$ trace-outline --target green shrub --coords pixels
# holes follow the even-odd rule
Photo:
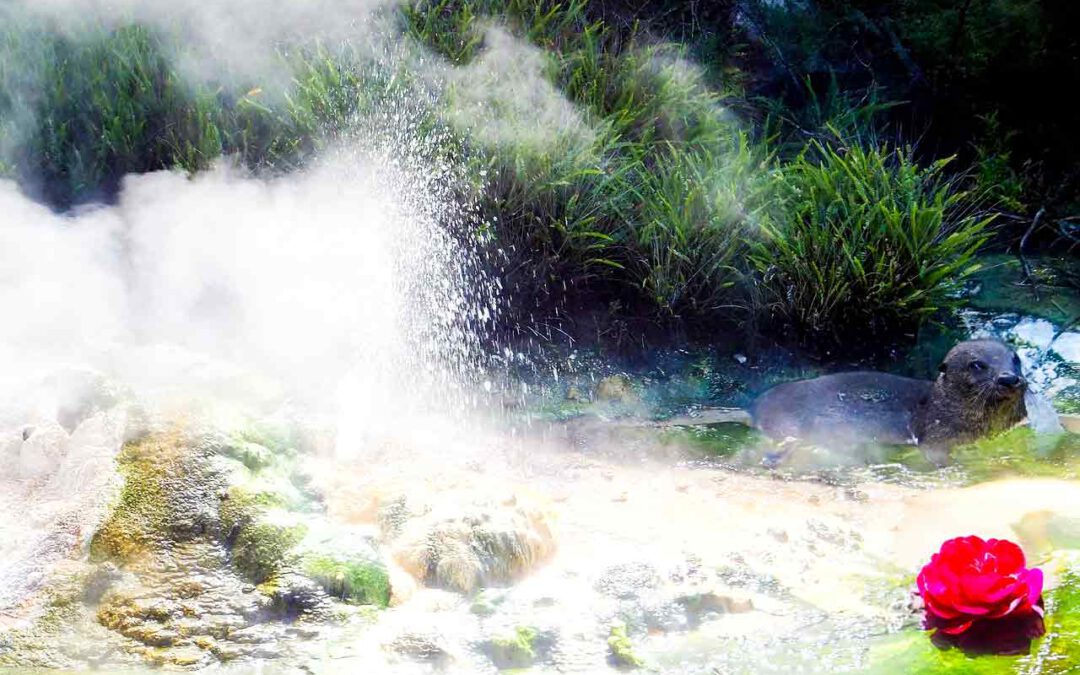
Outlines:
[[[133,25],[108,30],[99,28],[75,38],[31,26],[7,27],[0,60],[9,62],[1,79],[3,112],[13,126],[31,120],[25,127],[10,128],[8,134],[16,170],[26,183],[38,183],[47,200],[61,206],[115,187],[123,174],[176,166],[191,170],[199,168],[221,152],[221,138],[211,118],[212,98],[189,89],[172,70],[160,39],[147,28]]]
[[[954,304],[957,285],[977,267],[973,256],[987,238],[991,219],[979,216],[971,198],[944,172],[948,159],[923,167],[915,161],[910,148],[846,146],[840,141],[832,145],[814,141],[796,159],[776,170],[774,203],[762,222],[762,241],[753,247],[752,259],[764,285],[766,309],[771,315],[800,329],[807,338],[838,338],[842,335],[872,335],[911,327],[943,308]]]
[[[493,20],[507,24],[535,44],[551,51],[569,51],[582,33],[590,31],[591,24],[585,14],[586,0],[417,0],[401,7],[406,26],[411,35],[457,65],[468,63],[478,52],[483,44],[483,25]]]
[[[201,170],[223,154],[236,156],[245,166],[283,171],[301,166],[319,150],[355,127],[358,119],[391,106],[410,82],[346,46],[333,52],[317,45],[299,45],[282,52],[279,65],[294,76],[287,86],[266,90],[256,82],[198,82],[181,74],[176,66],[182,51],[173,36],[134,23],[112,27],[90,23],[76,34],[61,31],[41,23],[7,14],[8,23],[0,29],[0,173],[12,174],[46,202],[62,208],[87,200],[112,197],[124,175],[162,169]]]
[[[356,557],[312,554],[305,557],[301,564],[302,571],[317,583],[332,597],[361,604],[369,604],[386,607],[390,601],[391,591],[389,577],[384,565],[377,560]]]
[[[629,278],[662,313],[674,316],[713,316],[746,308],[745,259],[753,232],[747,225],[763,198],[763,162],[754,153],[745,137],[739,136],[723,153],[719,147],[710,150],[672,147],[650,164],[639,162],[631,191],[630,212],[623,214],[622,225],[631,253],[627,268]]]
[[[628,198],[627,189],[631,166],[621,157],[622,145],[617,138],[602,134],[591,146],[579,147],[557,144],[543,151],[525,152],[521,147],[503,149],[478,158],[484,176],[480,203],[481,211],[504,258],[502,262],[510,287],[522,296],[550,285],[584,283],[622,270],[626,257],[624,248],[613,236],[615,203]]]
[[[1024,201],[1027,190],[1026,180],[1014,169],[1009,146],[1016,133],[1003,131],[996,112],[979,117],[983,130],[972,144],[975,154],[974,180],[976,189],[988,203],[997,208],[1014,213],[1025,213],[1028,209]]]
[[[747,304],[737,299],[746,249],[744,222],[758,195],[760,158],[700,69],[685,58],[682,48],[669,44],[645,44],[587,19],[581,2],[559,3],[528,1],[447,0],[415,3],[404,10],[408,28],[416,38],[474,76],[493,78],[485,87],[449,88],[450,120],[476,153],[477,173],[483,175],[480,205],[502,254],[510,287],[523,296],[548,293],[550,288],[604,287],[645,302],[644,310],[665,317],[714,313]],[[544,63],[533,73],[501,73],[503,79],[543,78],[529,87],[555,86],[542,100],[560,100],[566,109],[545,115],[516,109],[485,49],[506,53],[501,32],[479,32],[494,20],[543,51]]]

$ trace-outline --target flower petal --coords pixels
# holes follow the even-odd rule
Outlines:
[[[1042,594],[1044,579],[1042,570],[1038,568],[1033,568],[1026,571],[1021,578],[1022,582],[1027,585],[1028,591],[1027,601],[1033,606],[1037,604]]]
[[[930,613],[942,619],[953,619],[963,615],[948,604],[939,602],[932,596],[924,596],[924,602],[926,606],[926,610]]]
[[[999,608],[985,617],[989,619],[996,619],[1010,614],[1024,603],[1025,597],[1021,596],[1013,599],[1010,603]]]
[[[996,570],[1002,574],[1014,574],[1023,570],[1026,564],[1024,553],[1020,547],[1011,541],[992,539],[987,542],[987,548],[989,552],[996,559]]]
[[[957,635],[964,632],[970,628],[973,622],[971,621],[968,621],[952,626],[939,629],[944,633],[950,635]]]

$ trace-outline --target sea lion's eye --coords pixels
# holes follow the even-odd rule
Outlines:
[[[987,367],[985,363],[979,360],[975,360],[970,363],[970,367],[972,371],[978,372],[982,371]]]

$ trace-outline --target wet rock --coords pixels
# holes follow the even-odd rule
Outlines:
[[[123,564],[165,547],[165,542],[186,542],[205,535],[219,534],[219,500],[224,487],[223,478],[209,466],[206,454],[192,447],[191,442],[178,433],[152,435],[126,445],[118,458],[120,471],[125,480],[116,509],[91,540],[90,552],[92,560],[111,560]]]
[[[263,644],[252,649],[249,655],[253,658],[258,659],[275,659],[280,657],[282,653],[281,649],[276,646],[268,644]]]
[[[570,385],[567,389],[565,396],[565,400],[572,402],[583,402],[587,400],[586,395],[582,392],[580,388],[574,385]]]
[[[97,612],[97,619],[100,624],[144,645],[155,647],[164,647],[172,645],[181,637],[179,632],[172,627],[173,620],[181,617],[178,607],[163,599],[151,597],[136,597],[120,593],[113,593],[104,598]]]
[[[133,625],[137,623],[150,621],[161,623],[168,622],[173,616],[176,609],[163,599],[135,597],[122,594],[117,594],[104,599],[98,611],[98,620],[107,627],[113,628]]]
[[[176,622],[177,629],[183,636],[201,636],[217,639],[224,639],[234,632],[247,626],[248,622],[244,617],[233,614],[199,614],[197,609],[194,616],[186,616]]]
[[[51,474],[67,454],[70,442],[69,434],[59,423],[43,422],[32,429],[19,446],[17,462],[17,477],[24,479],[39,479]]]
[[[144,655],[150,663],[161,666],[171,666],[184,669],[192,669],[206,665],[213,660],[212,656],[206,652],[193,645],[188,646],[166,649],[144,651]]]
[[[535,664],[542,657],[542,653],[549,651],[554,640],[552,634],[544,634],[530,626],[518,626],[511,632],[494,636],[482,644],[481,651],[488,655],[494,665],[500,669],[525,668]]]
[[[84,602],[88,604],[97,604],[113,585],[124,579],[124,575],[114,563],[105,563],[95,567],[91,573],[86,577],[83,595]]]
[[[303,575],[292,572],[283,572],[274,577],[263,585],[261,589],[270,599],[270,609],[276,615],[289,619],[305,616],[321,615],[329,610],[329,598],[317,582]]]
[[[439,635],[417,632],[407,632],[396,637],[388,646],[391,650],[412,660],[428,663],[439,666],[447,666],[454,658]]]
[[[635,400],[636,396],[629,378],[621,374],[606,377],[600,380],[597,385],[595,395],[596,400],[601,401],[631,402]]]
[[[504,502],[467,506],[462,515],[450,515],[434,511],[408,522],[393,543],[394,557],[400,565],[417,579],[429,585],[468,593],[491,584],[505,584],[518,579],[549,558],[555,549],[555,542],[546,512],[530,505]]]
[[[320,630],[314,626],[292,625],[285,630],[286,634],[307,640],[316,639],[320,634]]]
[[[713,590],[682,595],[675,599],[675,603],[683,609],[688,626],[696,627],[712,616],[742,613],[753,611],[754,606],[750,597],[742,595],[723,593]]]
[[[9,467],[17,466],[22,443],[32,434],[32,428],[25,428],[22,430],[0,430],[0,466]]]
[[[486,617],[494,615],[497,611],[497,606],[501,598],[495,596],[487,592],[482,591],[474,598],[469,611],[477,616]]]
[[[259,625],[253,625],[242,629],[231,631],[228,636],[229,641],[237,643],[250,645],[266,643],[275,639],[276,635],[271,627]]]
[[[847,551],[859,550],[862,546],[862,537],[856,530],[836,525],[831,525],[819,519],[808,519],[807,524],[807,530],[818,540]]]
[[[170,629],[160,625],[155,625],[149,622],[132,626],[126,629],[123,634],[146,645],[154,647],[168,647],[174,645],[180,636],[176,631]]]
[[[275,461],[275,455],[271,450],[260,444],[248,441],[239,441],[222,444],[220,451],[225,456],[238,460],[251,471],[256,471],[271,466]]]
[[[611,566],[605,570],[595,584],[596,590],[602,594],[624,599],[630,599],[638,596],[644,591],[655,589],[660,585],[662,580],[657,570],[650,564],[643,562],[630,562]]]

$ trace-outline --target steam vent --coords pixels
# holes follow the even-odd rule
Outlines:
[[[1080,672],[1080,135],[1062,92],[1080,90],[1080,4],[1023,0],[937,2],[581,0],[0,0],[0,672],[489,674],[832,675],[1061,675]]]

